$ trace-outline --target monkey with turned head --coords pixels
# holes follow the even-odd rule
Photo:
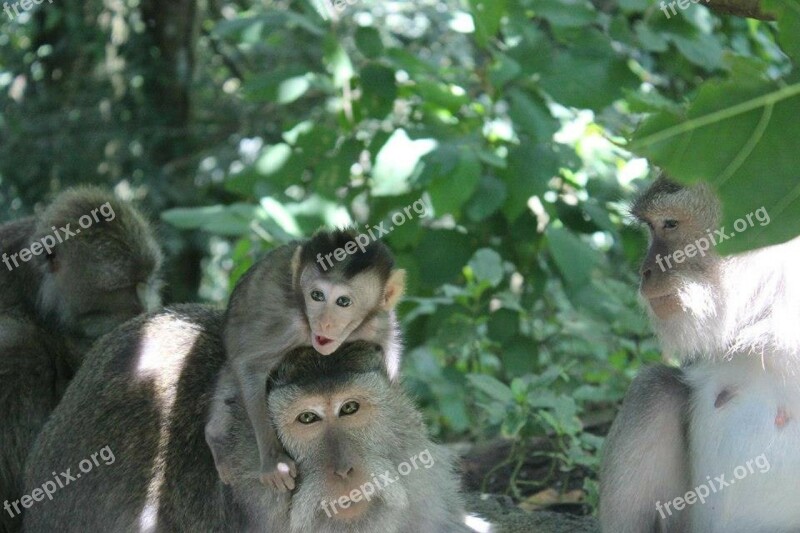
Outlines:
[[[254,429],[261,459],[260,478],[263,483],[280,491],[292,490],[295,485],[296,466],[284,452],[268,415],[265,398],[267,379],[286,353],[295,347],[310,346],[323,355],[330,355],[346,341],[363,340],[375,342],[383,347],[387,372],[393,380],[398,376],[400,355],[399,338],[394,309],[404,290],[406,272],[394,268],[394,261],[388,247],[376,240],[360,245],[351,230],[319,231],[306,242],[295,242],[273,250],[248,271],[234,289],[226,316],[224,337],[226,352],[235,380],[230,382],[220,382],[206,429],[206,437],[215,459],[220,478],[224,481],[230,480],[230,469],[223,449],[229,432],[230,416],[226,403],[237,390],[241,393],[248,416]]]
[[[4,224],[0,228],[0,503],[18,501],[21,495],[24,463],[37,434],[57,404],[92,343],[118,325],[159,304],[161,253],[149,224],[135,208],[101,189],[82,187],[64,191],[39,215]],[[0,532],[17,531],[21,525],[20,514],[3,511],[0,515]]]
[[[601,469],[600,518],[604,530],[613,533],[672,532],[712,533],[716,532],[769,533],[800,531],[800,448],[800,380],[797,373],[800,356],[800,287],[796,271],[800,255],[800,239],[728,257],[721,257],[706,243],[719,222],[720,204],[708,185],[685,187],[661,177],[633,204],[633,214],[650,229],[650,245],[641,269],[640,294],[666,352],[682,361],[680,369],[661,365],[642,370],[632,384],[607,439]],[[770,222],[766,210],[754,213],[763,224]]]

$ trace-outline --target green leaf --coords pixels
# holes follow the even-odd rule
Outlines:
[[[496,35],[500,27],[501,20],[506,11],[506,0],[469,0],[471,11],[475,25],[475,36],[476,40],[481,47],[487,47],[489,40]]]
[[[370,27],[360,26],[355,33],[355,40],[357,48],[368,58],[373,59],[380,57],[384,49],[380,34],[375,28]]]
[[[311,86],[311,79],[301,66],[279,68],[249,77],[245,82],[243,88],[243,93],[249,100],[258,102],[269,101],[287,104],[301,97]]]
[[[735,230],[736,236],[720,243],[719,250],[724,253],[746,250],[791,239],[797,235],[796,224],[786,222],[800,219],[800,186],[797,179],[796,142],[793,133],[798,131],[797,118],[800,114],[800,82],[780,85],[755,79],[734,77],[728,81],[705,83],[684,114],[660,113],[647,120],[636,133],[630,147],[635,152],[649,158],[675,179],[689,184],[704,179],[716,186],[724,206],[723,229],[728,234]],[[773,223],[762,223],[752,219],[762,208]],[[748,214],[754,223],[747,223]]]
[[[168,210],[162,213],[161,218],[166,222],[180,229],[201,230],[217,235],[238,237],[251,233],[250,224],[256,218],[257,206],[242,204],[235,204],[227,206],[220,205],[195,208],[177,208]]]
[[[572,46],[554,52],[552,58],[541,73],[541,85],[555,100],[564,105],[597,110],[602,109],[620,97],[624,88],[636,88],[639,84],[639,80],[631,71],[626,62],[613,48],[610,39],[594,28],[588,27],[571,34]]]
[[[395,81],[395,74],[393,70],[382,65],[376,64],[369,64],[363,68],[360,74],[361,84],[363,92],[361,99],[362,106],[370,117],[379,119],[383,118],[392,111],[395,98],[397,97],[397,87]]]
[[[558,173],[560,161],[549,144],[523,142],[510,152],[508,170],[502,173],[508,192],[507,199],[503,209],[505,214],[510,220],[514,220],[526,210],[528,201],[533,196],[542,196],[548,189],[548,183]]]
[[[640,13],[646,11],[648,7],[653,4],[654,0],[618,0],[618,5],[620,9],[627,13]]]
[[[432,139],[411,140],[403,128],[395,130],[377,154],[375,164],[372,173],[372,196],[394,196],[403,194],[411,190],[411,178],[414,174],[421,158],[435,148],[437,143]]]
[[[597,254],[592,248],[567,229],[550,226],[545,233],[551,255],[562,277],[569,288],[578,289],[589,283],[592,271],[598,259]]]
[[[518,438],[521,431],[528,421],[528,417],[519,408],[515,408],[505,413],[505,418],[501,426],[501,433],[503,437],[511,439]]]
[[[463,267],[472,255],[473,248],[469,239],[465,234],[450,230],[428,230],[424,235],[416,251],[416,255],[419,264],[421,281],[423,285],[430,288],[439,287],[452,281],[460,275]],[[447,261],[441,260],[447,257]]]
[[[660,33],[655,31],[644,21],[638,21],[634,23],[634,31],[642,46],[646,50],[654,52],[663,52],[667,50],[669,46],[668,41],[665,36]]]
[[[520,316],[519,312],[508,309],[499,309],[489,314],[488,330],[488,334],[490,338],[498,342],[505,344],[509,342],[519,333],[520,325]]]
[[[516,335],[513,339],[504,343],[503,349],[501,355],[504,369],[507,376],[520,376],[535,371],[537,367],[538,351],[538,346],[531,338],[520,335]]]
[[[494,400],[504,403],[514,403],[514,398],[513,393],[509,387],[495,378],[487,375],[479,374],[470,374],[466,377],[473,386]]]
[[[778,40],[782,48],[787,55],[793,59],[795,65],[800,65],[800,3],[793,0],[763,0],[763,7],[765,11],[777,14],[776,15],[779,31],[778,36]]]
[[[500,88],[509,82],[517,78],[522,72],[521,66],[515,60],[508,56],[497,51],[494,55],[495,59],[489,70],[489,77],[493,86]]]
[[[461,207],[472,195],[478,184],[481,174],[481,164],[474,150],[462,146],[459,150],[459,160],[452,173],[439,176],[427,187],[435,211],[439,216],[448,213],[456,215],[460,213]]]
[[[696,65],[710,70],[722,68],[723,62],[723,47],[717,38],[712,35],[698,33],[690,37],[674,34],[670,34],[666,37],[674,43],[683,56]]]
[[[493,176],[485,175],[481,179],[472,197],[468,200],[463,209],[467,217],[474,222],[479,222],[484,220],[496,212],[503,204],[507,197],[507,189],[505,183],[499,179]]]
[[[477,251],[468,264],[478,281],[485,281],[489,282],[491,286],[495,287],[500,284],[504,276],[503,262],[501,256],[494,250],[487,248],[482,248]]]
[[[538,142],[545,142],[550,140],[560,126],[557,120],[553,117],[543,101],[537,96],[528,94],[518,89],[513,89],[509,94],[510,105],[509,114],[513,121],[516,128],[529,135]]]
[[[586,0],[537,0],[534,6],[536,15],[546,19],[554,26],[567,28],[584,26],[595,22],[597,14],[592,4]]]

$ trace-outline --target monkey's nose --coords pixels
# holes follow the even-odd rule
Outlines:
[[[651,277],[652,273],[652,269],[649,268],[641,272],[642,277],[644,280],[648,280]]]
[[[353,467],[340,467],[342,468],[337,468],[335,471],[336,475],[343,479],[347,479],[349,476],[353,471]]]

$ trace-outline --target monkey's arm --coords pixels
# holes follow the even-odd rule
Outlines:
[[[269,375],[274,369],[280,359],[278,355],[268,354],[256,359],[234,362],[234,367],[241,391],[244,405],[255,434],[260,458],[260,479],[263,484],[273,487],[280,491],[295,489],[296,464],[286,454],[279,440],[268,411],[266,393],[266,382]]]
[[[683,370],[660,365],[642,370],[631,385],[620,412],[614,422],[605,443],[600,476],[600,519],[603,532],[612,533],[687,532],[688,513],[669,509],[660,511],[658,507],[686,493],[689,483],[689,468],[687,429],[690,388],[683,382]]]

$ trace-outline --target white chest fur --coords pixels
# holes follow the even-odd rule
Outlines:
[[[693,392],[689,433],[692,464],[692,486],[698,489],[705,484],[709,493],[703,504],[699,501],[691,506],[692,531],[707,533],[723,532],[762,533],[780,533],[800,530],[800,377],[786,376],[768,367],[764,369],[759,358],[740,356],[729,361],[697,364],[686,370]]]

